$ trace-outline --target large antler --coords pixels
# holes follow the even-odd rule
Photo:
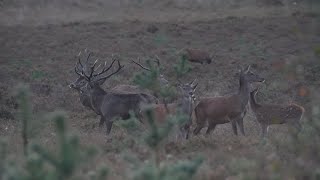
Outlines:
[[[112,54],[112,62],[107,68],[107,62],[104,63],[103,67],[100,72],[96,73],[95,73],[101,66],[101,64],[100,64],[96,67],[98,60],[97,58],[94,63],[88,68],[87,67],[87,66],[89,63],[90,56],[94,53],[90,52],[89,53],[86,60],[86,64],[84,66],[81,62],[81,57],[80,59],[81,54],[81,50],[80,53],[78,55],[78,61],[75,67],[75,71],[79,76],[83,77],[88,81],[92,81],[92,80],[96,81],[109,78],[113,75],[119,72],[124,66],[121,66],[119,59],[118,61],[118,69],[114,72],[107,76],[103,77],[98,77],[105,73],[111,69],[113,65],[116,60]],[[89,72],[89,75],[86,74],[86,70],[90,71]],[[87,49],[84,51],[87,52]],[[99,78],[96,78],[97,77]]]
[[[98,81],[102,79],[108,79],[109,78],[120,71],[124,66],[125,65],[121,65],[119,60],[117,60],[118,63],[116,64],[118,65],[117,70],[110,74],[110,75],[103,77],[101,77],[97,79],[94,80],[97,81]],[[113,61],[109,67],[107,68],[108,70],[112,67],[114,62],[116,61],[114,60]],[[108,71],[103,71],[106,72]]]

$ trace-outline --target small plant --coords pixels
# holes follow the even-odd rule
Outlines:
[[[89,160],[96,154],[96,149],[89,147],[82,147],[79,142],[79,138],[68,134],[65,125],[65,113],[57,112],[51,114],[51,118],[55,123],[58,141],[57,153],[51,152],[41,145],[34,143],[29,144],[28,134],[29,122],[32,116],[31,111],[31,106],[28,99],[29,95],[27,86],[21,86],[18,91],[18,96],[20,103],[20,115],[23,122],[22,125],[22,138],[24,142],[24,149],[26,162],[22,167],[20,163],[8,162],[3,158],[0,164],[0,179],[35,180],[40,180],[44,179],[53,180],[64,180],[74,178],[75,174],[75,170],[79,168],[80,164]],[[105,179],[108,171],[104,166],[96,173],[92,173],[91,179]],[[1,142],[0,157],[6,156],[5,144]]]
[[[160,126],[156,123],[154,115],[153,109],[147,106],[144,110],[146,120],[146,124],[150,130],[142,138],[145,145],[147,145],[152,155],[152,161],[146,164],[140,164],[139,168],[135,168],[134,179],[145,180],[159,179],[164,180],[178,180],[191,179],[196,172],[199,167],[202,163],[203,159],[201,158],[197,158],[191,161],[187,161],[170,164],[162,165],[160,154],[163,147],[163,144],[169,136],[169,135],[173,130],[174,127],[179,127],[188,119],[185,114],[178,113],[178,114],[171,116]],[[164,98],[172,96],[169,86],[164,87],[160,85],[160,81],[158,80],[159,72],[160,68],[156,68],[151,65],[150,61],[146,61],[150,68],[147,72],[143,72],[135,76],[134,81],[135,83],[144,88],[147,88],[155,92],[160,95],[160,98]],[[179,64],[174,67],[176,73],[179,78],[189,71],[186,61],[182,59]],[[131,127],[127,126],[130,132]]]
[[[320,47],[316,47],[314,50],[315,54],[320,57]]]
[[[178,63],[179,64],[174,65],[174,69],[176,73],[177,79],[179,79],[191,71],[191,67],[188,63],[186,55],[183,55]]]
[[[40,79],[44,78],[47,74],[44,72],[40,70],[34,70],[33,72],[32,70],[31,77],[33,80]]]

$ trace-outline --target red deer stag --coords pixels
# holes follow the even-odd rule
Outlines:
[[[138,86],[128,85],[118,85],[116,86],[109,91],[111,92],[121,94],[134,94],[141,93],[145,94],[147,99],[151,102],[155,103],[159,103],[158,102],[157,98],[151,95],[151,93],[145,91],[140,89]],[[79,76],[75,81],[70,84],[69,83],[69,88],[75,89],[79,94],[79,98],[81,103],[86,107],[94,111],[95,111],[91,105],[89,96],[85,93],[80,93],[80,89],[84,87],[87,83],[87,81],[83,76]],[[86,59],[87,62],[92,54],[91,52],[90,52],[87,57],[87,61]],[[78,55],[79,60],[80,59],[81,53],[81,51]],[[87,71],[88,71],[88,68],[87,67],[83,68]],[[98,115],[99,112],[94,112]],[[85,53],[87,53],[87,49],[86,48]],[[104,82],[100,83],[103,84]],[[112,60],[114,59],[113,57]]]
[[[276,104],[261,104],[257,103],[256,99],[256,95],[258,91],[258,89],[254,89],[250,94],[250,106],[252,110],[256,117],[256,119],[260,125],[262,130],[261,132],[261,136],[264,137],[267,132],[268,134],[268,127],[273,124],[289,124],[293,126],[300,132],[301,126],[300,122],[302,118],[305,111],[303,107],[293,103],[289,104],[284,104],[280,105]]]
[[[250,67],[249,65],[246,71],[241,70],[240,73],[239,82],[240,86],[237,93],[229,96],[217,97],[210,97],[201,99],[199,103],[195,108],[196,123],[196,127],[194,130],[194,134],[197,135],[208,122],[208,126],[206,134],[210,134],[211,131],[215,128],[217,124],[222,124],[231,122],[234,134],[237,135],[237,127],[236,122],[240,128],[241,134],[245,135],[243,124],[243,119],[246,113],[246,107],[248,103],[250,94],[249,85],[254,82],[263,82],[264,79],[250,71]]]
[[[97,61],[94,62],[92,66],[89,67],[88,64],[88,59],[84,67],[79,58],[79,60],[75,67],[75,72],[80,76],[86,80],[86,85],[81,88],[80,91],[85,96],[89,97],[90,105],[95,112],[101,116],[100,122],[99,126],[102,126],[104,122],[106,122],[107,132],[107,136],[110,132],[112,127],[113,121],[117,118],[127,119],[130,118],[130,111],[133,111],[141,122],[140,105],[142,103],[150,103],[146,97],[146,95],[142,93],[134,94],[123,94],[109,93],[105,91],[100,87],[106,80],[120,71],[124,66],[121,65],[118,59],[117,62],[117,70],[106,76],[106,74],[112,67],[116,60],[115,58],[107,68],[105,61],[104,65],[99,72],[97,72],[101,65],[101,64],[96,68]],[[88,66],[88,71],[84,70],[85,66]]]

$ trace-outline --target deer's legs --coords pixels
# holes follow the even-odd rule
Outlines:
[[[239,118],[238,118],[236,122],[237,122],[238,125],[243,136],[245,136],[244,127],[243,122],[243,118],[241,117]]]
[[[232,119],[231,123],[233,131],[235,135],[238,135],[237,130],[236,122],[233,120]]]
[[[268,125],[263,123],[261,123],[261,130],[262,128],[261,137],[264,138],[265,136]]]
[[[106,134],[109,135],[110,134],[113,122],[114,121],[108,121],[110,120],[106,121],[106,125],[107,129]]]
[[[196,135],[201,131],[201,130],[204,126],[204,123],[197,123],[197,125],[193,132],[195,136]]]
[[[215,129],[216,125],[217,124],[212,123],[210,124],[209,125],[207,129],[206,134],[207,135],[209,135],[211,131]]]
[[[99,127],[100,129],[102,127],[104,123],[104,119],[102,115],[100,118]]]

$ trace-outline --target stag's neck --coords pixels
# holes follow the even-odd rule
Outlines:
[[[248,81],[242,76],[240,76],[239,85],[240,83],[239,92],[238,90],[238,95],[240,98],[241,106],[244,107],[248,104],[250,94],[249,90],[250,90],[249,84],[250,85]]]
[[[101,106],[103,102],[104,97],[103,99],[103,97],[108,93],[101,88],[102,87],[97,86],[95,88],[94,86],[91,93],[90,94],[90,99],[92,108],[93,106],[94,111],[99,113],[100,114],[101,114],[100,109]]]

